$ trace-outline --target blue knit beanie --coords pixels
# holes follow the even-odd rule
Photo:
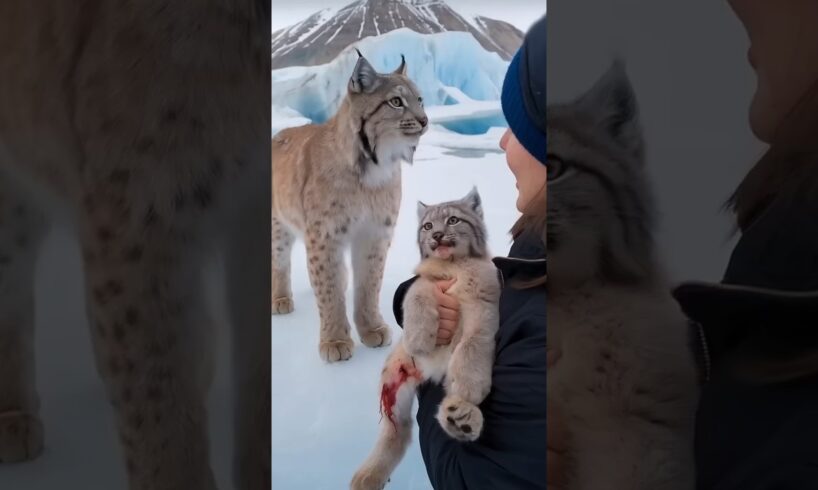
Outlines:
[[[513,134],[526,150],[540,162],[545,165],[547,161],[547,143],[545,127],[545,23],[543,18],[529,30],[522,46],[514,56],[508,68],[502,89],[501,102],[503,113]]]

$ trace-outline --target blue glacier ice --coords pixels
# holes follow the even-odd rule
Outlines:
[[[272,72],[272,102],[274,107],[286,107],[317,123],[323,122],[335,112],[346,93],[348,80],[358,56],[354,48],[358,48],[378,72],[388,72],[398,68],[402,54],[406,59],[409,77],[416,83],[430,112],[430,119],[435,123],[434,106],[461,106],[462,119],[449,117],[443,125],[450,130],[466,134],[484,133],[489,127],[506,125],[498,106],[500,91],[508,64],[498,55],[484,49],[471,34],[463,32],[448,32],[433,34],[422,34],[403,28],[378,36],[366,38],[348,47],[332,61],[324,65],[278,69]],[[478,116],[470,114],[469,108],[472,101],[498,101],[493,111],[484,111]]]

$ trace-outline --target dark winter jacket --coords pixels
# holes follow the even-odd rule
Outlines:
[[[530,490],[545,489],[546,431],[546,297],[544,286],[530,289],[515,289],[509,283],[527,277],[538,277],[546,273],[545,247],[538,238],[521,236],[513,244],[508,258],[495,258],[494,262],[504,280],[500,304],[500,326],[496,339],[497,343],[491,391],[480,407],[485,418],[483,432],[477,442],[459,443],[451,438],[443,431],[435,417],[444,395],[441,385],[426,383],[419,388],[417,421],[419,426],[419,444],[431,483],[436,490]],[[414,279],[400,285],[394,298],[394,310],[397,321],[402,326],[402,304],[404,295]]]
[[[696,347],[704,379],[697,415],[695,452],[698,490],[795,490],[818,489],[818,370],[787,382],[759,382],[772,371],[769,366],[807,354],[818,353],[818,232],[815,225],[818,221],[818,208],[810,212],[802,203],[796,206],[779,199],[769,206],[759,219],[746,229],[734,250],[723,281],[719,284],[688,283],[676,288],[674,294],[687,314],[694,320]]]

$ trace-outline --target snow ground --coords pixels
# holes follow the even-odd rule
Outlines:
[[[324,364],[318,354],[319,319],[306,268],[306,256],[303,243],[297,242],[293,252],[293,289],[296,312],[272,318],[272,375],[273,393],[272,420],[272,487],[293,490],[340,490],[346,488],[353,473],[369,452],[376,438],[378,426],[378,380],[382,365],[391,348],[371,349],[361,345],[355,332],[356,349],[351,360],[338,364]],[[394,322],[391,307],[393,294],[398,284],[410,277],[418,259],[415,237],[417,223],[416,201],[432,203],[461,198],[476,184],[483,200],[491,251],[496,255],[505,255],[511,242],[507,232],[518,215],[514,205],[516,194],[513,178],[497,145],[504,128],[495,128],[483,135],[459,135],[433,125],[431,130],[423,136],[412,166],[404,165],[402,203],[393,244],[388,256],[380,302],[382,314],[393,327],[393,343],[399,338],[401,331]],[[420,454],[415,430],[414,441],[401,465],[397,468],[387,490],[431,490]],[[347,306],[352,304],[352,287],[347,290]]]

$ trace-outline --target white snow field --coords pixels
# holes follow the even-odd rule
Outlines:
[[[358,57],[355,48],[359,49],[378,72],[388,72],[398,68],[403,54],[407,63],[408,75],[417,85],[427,107],[463,104],[464,109],[459,112],[471,114],[470,123],[458,128],[458,132],[483,133],[491,126],[504,125],[499,109],[498,100],[508,63],[495,53],[487,51],[469,33],[453,32],[422,34],[403,28],[379,36],[366,38],[347,48],[331,62],[319,66],[282,68],[272,71],[272,106],[286,107],[315,122],[323,122],[336,111],[347,92],[347,83]],[[459,111],[453,108],[439,115],[450,117],[444,122],[450,122],[452,114]],[[434,124],[436,113],[430,109],[430,119]],[[483,104],[476,101],[492,101]]]
[[[353,473],[369,452],[376,438],[379,418],[378,381],[382,365],[391,347],[371,349],[360,344],[357,334],[352,332],[356,345],[352,359],[343,363],[327,364],[320,360],[318,352],[319,320],[317,308],[308,278],[304,245],[300,241],[295,244],[292,258],[295,311],[289,315],[272,316],[272,487],[290,490],[342,490],[346,488]],[[382,315],[393,328],[393,344],[402,334],[392,315],[392,298],[396,287],[410,276],[420,257],[415,240],[417,223],[416,202],[432,203],[461,198],[476,184],[482,198],[492,254],[505,255],[510,245],[509,229],[518,216],[515,206],[516,192],[513,177],[497,144],[504,128],[494,128],[484,135],[461,135],[433,125],[421,139],[413,165],[403,165],[402,203],[392,247],[389,251],[380,302]],[[417,430],[412,445],[387,486],[389,490],[431,490],[417,443]],[[346,290],[349,319],[351,323],[352,286]]]

